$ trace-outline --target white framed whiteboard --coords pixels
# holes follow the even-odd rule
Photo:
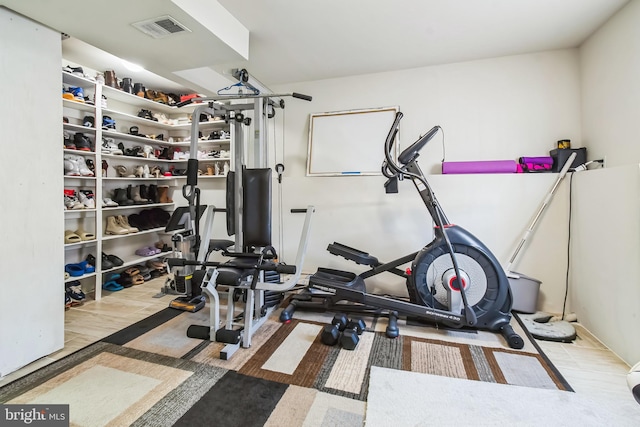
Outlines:
[[[311,113],[310,118],[307,163],[307,176],[344,176],[381,175],[381,166],[384,159],[384,143],[398,111],[398,106],[367,109],[318,113]],[[396,140],[394,149],[397,154],[398,145]]]

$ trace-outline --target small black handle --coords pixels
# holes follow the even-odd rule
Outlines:
[[[180,102],[176,104],[176,107],[179,108],[192,103],[193,98],[190,98],[190,99],[183,101]]]
[[[312,101],[312,96],[302,94],[293,92],[295,93],[292,93],[292,97],[308,101]]]
[[[291,211],[289,212],[293,213],[306,213],[307,211],[307,209],[305,208],[297,208],[289,210]]]

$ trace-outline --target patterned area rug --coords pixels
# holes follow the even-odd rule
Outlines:
[[[186,313],[167,309],[0,389],[0,403],[16,403],[70,404],[71,426],[192,426],[197,425],[244,426],[360,426],[364,424],[372,366],[419,375],[428,374],[462,379],[543,389],[572,391],[570,387],[517,322],[512,320],[514,328],[527,342],[522,350],[510,350],[500,335],[487,332],[437,329],[432,326],[399,322],[401,336],[396,339],[385,338],[386,319],[365,318],[367,328],[354,351],[322,345],[319,334],[332,315],[298,312],[292,322],[285,324],[278,322],[278,309],[254,335],[251,349],[241,349],[229,360],[219,360],[221,344],[188,338],[185,330],[192,324],[206,325],[209,318],[208,307],[197,313]]]

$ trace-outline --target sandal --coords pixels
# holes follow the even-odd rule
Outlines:
[[[144,279],[142,275],[138,274],[132,277],[132,284],[135,285],[139,285],[144,283]]]
[[[155,248],[147,247],[142,247],[144,248],[137,249],[135,252],[136,255],[144,257],[152,256],[156,254],[156,250]]]
[[[111,254],[110,254],[108,255],[107,256],[108,260],[115,266],[122,266],[124,263],[124,261],[115,255]]]
[[[116,281],[113,280],[106,282],[102,285],[102,289],[112,292],[118,291],[123,289],[125,288],[116,282]]]
[[[82,227],[75,231],[75,234],[79,236],[83,242],[84,241],[95,240],[96,236],[92,233],[84,231]]]
[[[79,265],[84,269],[84,273],[86,274],[95,272],[95,266],[91,265],[88,261],[84,260],[77,264]]]
[[[67,244],[73,243],[77,243],[82,241],[81,237],[77,234],[70,230],[65,230],[65,235],[64,242]]]
[[[65,272],[69,273],[69,275],[73,277],[77,277],[81,276],[85,274],[85,269],[81,264],[75,263],[77,264],[69,264],[65,265]]]
[[[132,267],[125,270],[124,273],[132,277],[138,275],[139,275],[140,272],[139,269]]]

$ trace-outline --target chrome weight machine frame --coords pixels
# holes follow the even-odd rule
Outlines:
[[[261,326],[275,307],[266,301],[270,293],[281,293],[291,289],[298,281],[305,255],[313,207],[308,207],[294,266],[276,261],[270,242],[271,170],[267,168],[267,119],[273,117],[276,108],[285,108],[283,97],[291,97],[311,101],[311,97],[297,93],[279,94],[263,94],[243,80],[249,75],[244,71],[239,76],[240,86],[249,88],[252,92],[201,98],[193,98],[177,105],[182,106],[192,103],[200,103],[192,113],[190,156],[187,163],[187,181],[181,191],[188,203],[184,234],[179,240],[185,248],[180,258],[168,258],[167,263],[169,271],[184,278],[184,295],[173,301],[171,307],[183,309],[179,305],[185,302],[204,301],[205,294],[211,302],[209,326],[193,325],[186,331],[189,337],[226,343],[219,357],[228,359],[241,347],[250,347],[253,333]],[[197,148],[199,132],[199,116],[205,113],[223,118],[234,125],[234,165],[227,182],[227,209],[206,208],[207,214],[204,229],[204,238],[200,235],[199,220],[203,208],[200,204],[200,190],[197,186],[198,176]],[[263,169],[247,169],[245,163],[243,126],[251,125],[252,119],[243,115],[246,110],[254,110],[255,138],[253,157],[254,166]],[[235,241],[210,239],[214,213],[222,211],[227,212],[227,232],[235,237]],[[223,325],[220,321],[220,307],[219,288],[227,289],[227,318]],[[265,207],[265,218],[257,217],[253,206],[244,206],[254,198],[261,200],[261,207]],[[229,260],[222,262],[212,262],[207,259],[212,250],[219,250]],[[249,224],[247,238],[242,220],[251,215],[257,224]],[[245,196],[245,186],[257,180],[261,181],[257,187],[248,189],[251,193],[249,200]],[[236,303],[244,305],[241,315],[237,316]],[[280,273],[292,275],[286,281],[280,282]],[[266,279],[267,272],[276,272],[277,278]],[[255,240],[256,228],[262,236]]]

